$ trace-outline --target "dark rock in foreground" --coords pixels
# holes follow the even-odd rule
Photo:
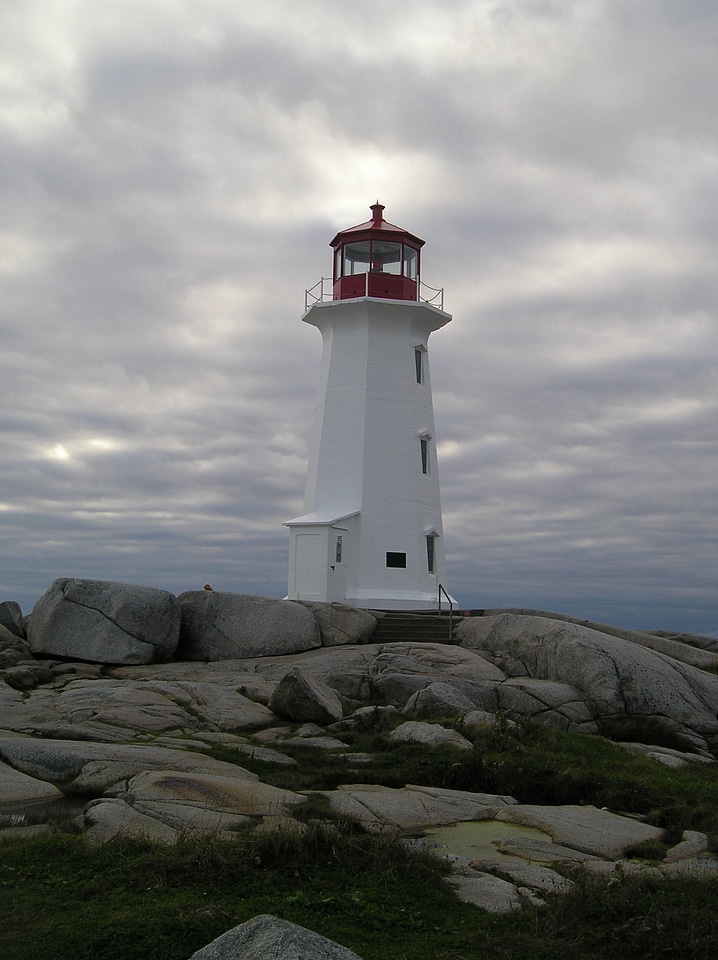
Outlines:
[[[354,952],[299,925],[268,915],[260,915],[232,929],[192,955],[191,960],[361,960]]]

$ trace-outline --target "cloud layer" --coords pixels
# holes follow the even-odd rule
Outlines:
[[[320,345],[316,332],[300,323],[304,289],[331,271],[328,243],[337,230],[364,220],[378,196],[389,218],[425,238],[424,280],[444,288],[453,323],[432,338],[431,353],[450,588],[464,607],[538,607],[633,626],[717,632],[716,519],[718,140],[716,111],[718,10],[700,0],[450,0],[395,3],[267,0],[262,4],[110,1],[30,2],[0,11],[0,396],[0,599],[18,599],[26,612],[56,576],[89,576],[146,583],[178,591],[202,586],[281,596],[286,587],[287,537],[281,521],[300,513]]]

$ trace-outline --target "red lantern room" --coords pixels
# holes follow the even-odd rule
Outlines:
[[[333,300],[339,300],[366,297],[414,301],[418,300],[420,270],[420,251],[425,242],[401,228],[384,220],[382,215],[385,207],[377,202],[371,206],[372,219],[338,233],[330,244],[334,249]]]

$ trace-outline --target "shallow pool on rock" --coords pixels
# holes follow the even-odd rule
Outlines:
[[[0,804],[0,829],[11,827],[37,825],[55,821],[69,820],[82,813],[91,797],[81,796],[71,796],[37,802],[33,801],[21,803]]]
[[[494,858],[512,855],[500,853],[494,842],[506,839],[531,838],[551,842],[551,837],[542,831],[529,827],[490,820],[463,822],[454,825],[437,827],[425,831],[419,839],[422,846],[441,856],[455,856],[463,859]]]

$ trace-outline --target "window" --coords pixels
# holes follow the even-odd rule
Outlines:
[[[345,244],[343,248],[344,253],[343,276],[350,276],[358,274],[364,274],[369,271],[370,255],[370,245],[369,241]]]
[[[342,562],[342,548],[343,544],[341,535],[336,537],[335,562],[337,564]]]
[[[371,271],[399,275],[401,274],[402,264],[402,243],[394,242],[373,240],[371,247]]]
[[[428,571],[431,575],[435,573],[435,534],[426,535],[427,566]]]
[[[341,277],[342,273],[342,248],[338,247],[335,251],[334,264],[334,281],[337,281]]]
[[[334,277],[336,281],[342,276],[353,276],[370,272],[402,275],[415,282],[418,278],[418,250],[399,242],[380,239],[344,243],[335,250]]]
[[[422,472],[425,476],[429,474],[430,460],[430,437],[423,437],[420,439],[421,465]]]
[[[394,568],[406,568],[406,553],[396,552],[386,552],[386,566]]]
[[[424,379],[423,362],[423,350],[420,348],[415,348],[414,353],[415,362],[416,382],[419,384],[423,383]]]
[[[416,250],[404,244],[404,274],[408,279],[415,280],[417,279],[417,269],[418,255]]]

